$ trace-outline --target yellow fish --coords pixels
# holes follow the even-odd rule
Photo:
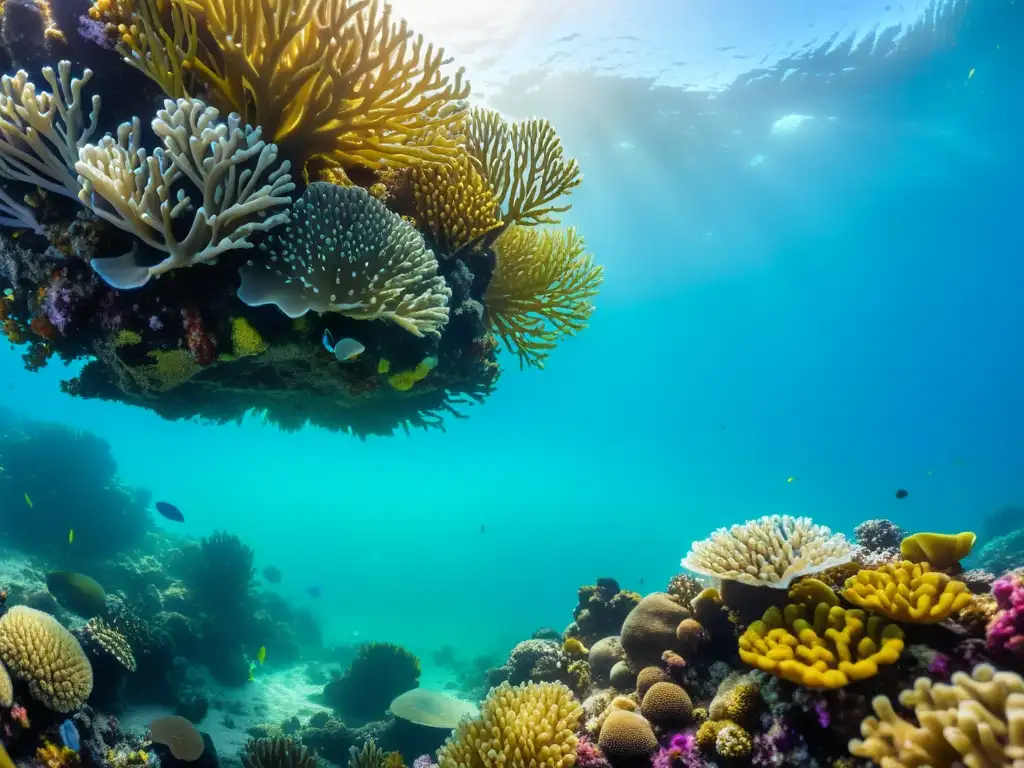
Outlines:
[[[971,68],[968,74],[968,80],[972,79],[975,73],[975,68]]]
[[[0,768],[16,768],[15,764],[9,755],[2,741],[0,743]]]
[[[798,479],[796,476],[791,476],[787,478],[787,483],[791,483]]]
[[[266,657],[266,650],[265,646],[261,646],[258,653],[258,661],[261,666],[263,665]]]
[[[74,530],[73,528],[69,530],[69,534],[68,539],[69,544],[73,543],[74,539]]]
[[[30,509],[34,506],[32,501],[27,492],[25,493],[24,494],[24,498],[26,503]]]

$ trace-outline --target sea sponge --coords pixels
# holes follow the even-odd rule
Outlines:
[[[900,554],[906,560],[914,562],[924,562],[939,570],[953,566],[969,554],[976,540],[976,534],[968,531],[956,534],[918,533],[904,538],[900,543]]]
[[[737,581],[745,584],[787,589],[796,578],[821,571],[849,561],[853,556],[852,548],[842,534],[833,534],[827,527],[815,524],[808,518],[773,515],[714,531],[709,538],[694,543],[681,565],[693,572],[718,579]]]
[[[899,563],[884,565],[874,569],[860,570],[855,577],[847,579],[843,597],[850,602],[861,607],[907,623],[928,624],[945,620],[971,603],[972,595],[967,585],[940,572],[932,571],[928,563],[914,563],[905,560]]]
[[[568,768],[576,763],[577,732],[583,711],[578,701],[565,685],[558,683],[528,683],[513,687],[504,683],[491,691],[482,705],[479,718],[463,720],[437,753],[439,768]]]
[[[25,606],[13,606],[0,619],[0,659],[14,676],[27,682],[32,697],[53,711],[61,713],[71,712],[83,705],[92,691],[93,679],[91,666],[79,643],[72,634],[50,615]]]
[[[620,642],[630,662],[636,667],[658,665],[664,651],[676,649],[678,643],[676,629],[681,621],[689,617],[689,612],[667,594],[656,592],[644,597],[625,619],[620,636]]]
[[[664,727],[676,727],[684,725],[692,720],[693,706],[690,697],[682,687],[672,682],[655,682],[642,698],[641,709],[642,715],[654,724]]]
[[[646,757],[657,749],[658,743],[650,724],[646,719],[637,713],[624,710],[615,710],[608,715],[601,729],[598,744],[610,762],[626,762]]]
[[[202,756],[205,750],[205,743],[199,730],[188,720],[182,716],[172,715],[157,718],[150,723],[150,737],[153,742],[167,746],[174,758],[188,762],[194,762]]]
[[[867,617],[863,611],[820,603],[811,610],[804,604],[790,604],[782,611],[775,607],[769,608],[761,620],[753,622],[739,639],[739,655],[745,663],[808,688],[826,689],[843,687],[853,681],[866,679],[878,674],[878,665],[896,663],[904,647],[903,631],[896,625],[887,623],[878,616]]]
[[[12,681],[5,667],[0,663],[0,707],[10,708],[14,700],[14,694]]]
[[[648,690],[656,683],[670,681],[670,678],[666,671],[657,666],[647,666],[640,670],[637,676],[636,685],[636,693],[641,702]]]
[[[761,700],[760,693],[760,686],[754,678],[748,674],[733,673],[720,684],[708,710],[708,719],[722,721],[726,720],[741,723],[749,723],[756,713]]]
[[[316,768],[317,763],[314,755],[302,745],[287,737],[249,739],[239,756],[244,768]]]
[[[888,697],[878,696],[871,702],[877,717],[868,716],[861,723],[862,739],[852,739],[849,744],[850,754],[869,759],[887,768],[918,768],[923,765],[938,768],[960,764],[975,768],[1024,765],[1024,680],[1020,675],[1009,672],[997,672],[991,665],[983,664],[975,667],[970,675],[964,672],[953,673],[950,684],[936,683],[926,677],[918,678],[913,687],[900,692],[899,700],[902,705],[913,710],[920,725],[916,726],[896,713]]]

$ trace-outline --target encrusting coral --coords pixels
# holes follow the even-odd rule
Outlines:
[[[782,611],[775,607],[768,609],[762,619],[749,625],[739,639],[739,655],[745,663],[808,688],[817,689],[841,688],[854,681],[867,679],[877,674],[879,665],[894,664],[904,649],[904,634],[897,625],[887,623],[878,616],[868,616],[862,611],[820,603],[810,608],[803,604],[790,604]]]
[[[971,603],[973,596],[965,583],[953,580],[941,572],[932,571],[928,563],[903,562],[859,571],[856,576],[847,580],[845,589],[842,594],[846,600],[862,608],[880,613],[893,619],[910,623],[935,623],[945,620]]]
[[[900,703],[916,715],[919,725],[915,725],[897,714],[887,696],[876,696],[872,704],[877,717],[866,717],[861,726],[862,739],[850,740],[849,751],[857,757],[867,758],[886,768],[947,768],[960,764],[973,768],[1024,765],[1024,681],[1019,674],[996,671],[991,665],[983,664],[975,667],[971,674],[959,672],[953,674],[950,684],[936,683],[927,678],[920,678],[899,696]]]
[[[513,687],[505,683],[491,690],[481,707],[479,718],[463,720],[437,753],[438,768],[568,768],[576,763],[577,731],[584,711],[570,690],[560,683],[528,683]]]
[[[710,577],[752,585],[786,589],[798,577],[822,571],[852,560],[852,548],[842,534],[833,534],[827,527],[814,524],[809,518],[774,515],[716,530],[709,538],[694,543],[681,565],[691,571]]]
[[[21,605],[11,608],[0,617],[0,660],[13,676],[26,682],[32,697],[54,712],[65,713],[73,711],[84,704],[92,690],[93,682],[92,668],[80,645],[71,633],[49,614]]]

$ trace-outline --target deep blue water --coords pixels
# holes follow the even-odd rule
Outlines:
[[[645,14],[605,2],[595,20],[562,16],[558,24],[581,33],[552,41],[548,56],[530,59],[484,89],[489,103],[513,116],[550,117],[586,174],[570,216],[607,272],[591,328],[555,351],[546,370],[520,373],[511,359],[492,400],[441,432],[361,442],[315,429],[287,435],[254,419],[236,428],[169,422],[125,406],[71,400],[56,388],[65,371],[22,372],[17,352],[0,350],[4,397],[26,413],[90,429],[111,442],[126,482],[145,486],[184,509],[188,535],[230,529],[255,548],[259,566],[275,563],[287,576],[280,589],[315,608],[334,637],[404,641],[423,656],[440,643],[500,651],[541,624],[566,625],[578,585],[608,574],[642,592],[662,587],[692,542],[717,527],[772,513],[801,514],[845,531],[865,518],[889,517],[907,528],[956,531],[1005,504],[1024,502],[1024,360],[1020,339],[1024,279],[1020,133],[1024,29],[1023,6],[1004,0],[939,4],[910,26],[886,33],[883,4],[848,4],[841,31],[800,2],[781,3],[770,16],[745,3],[695,3],[685,19],[664,2]],[[619,12],[623,26],[651,32],[651,46],[630,39],[592,55],[616,30],[594,28]],[[709,49],[684,65],[687,35]],[[315,582],[325,589],[318,601],[304,593]],[[647,54],[633,71],[631,50]]]

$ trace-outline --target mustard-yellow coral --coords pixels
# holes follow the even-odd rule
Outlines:
[[[505,683],[492,690],[482,705],[478,718],[462,721],[438,752],[438,768],[568,768],[576,763],[577,732],[583,710],[571,691],[561,683],[528,683],[513,687]]]
[[[584,254],[584,240],[573,228],[563,231],[542,231],[521,227],[511,227],[498,238],[494,245],[497,262],[494,274],[485,294],[484,301],[488,321],[509,350],[519,356],[521,366],[530,365],[542,368],[549,353],[563,337],[574,335],[585,328],[595,308],[591,301],[596,295],[603,279],[603,267],[594,264],[591,254]]]
[[[246,318],[242,317],[232,318],[232,345],[234,356],[241,357],[257,355],[266,351],[268,346],[265,340]]]
[[[913,687],[900,693],[899,702],[917,715],[918,726],[896,714],[889,699],[884,696],[876,696],[872,704],[877,717],[866,717],[861,724],[862,739],[852,739],[849,744],[850,754],[869,759],[886,768],[950,768],[955,765],[977,768],[1024,765],[1024,679],[1018,674],[998,671],[984,664],[976,667],[970,675],[963,672],[954,673],[949,684],[936,683],[927,678],[918,678]]]
[[[93,678],[91,666],[80,645],[73,635],[51,616],[38,610],[19,605],[11,608],[0,619],[0,658],[13,676],[26,682],[31,696],[51,710],[61,713],[71,712],[84,704],[92,690]]]
[[[938,570],[953,566],[969,554],[976,540],[976,534],[968,531],[957,534],[942,534],[925,532],[914,534],[903,539],[900,545],[901,556],[906,560],[914,562],[926,562]]]
[[[404,20],[394,20],[390,5],[379,0],[138,0],[97,0],[92,14],[122,26],[122,51],[128,61],[157,82],[174,99],[195,91],[224,113],[237,112],[248,125],[261,126],[263,139],[277,144],[281,153],[303,171],[311,158],[326,166],[375,168],[438,161],[458,154],[457,142],[438,129],[461,122],[470,86],[463,82],[461,68],[451,77],[444,73],[445,53],[412,33]],[[131,33],[132,25],[146,32],[147,38]]]
[[[470,113],[467,147],[480,165],[504,212],[503,219],[506,224],[532,225],[558,223],[556,215],[569,211],[570,203],[556,204],[557,199],[569,193],[581,183],[582,179],[577,161],[565,158],[559,138],[548,121],[535,119],[509,124],[495,112],[477,108]]]
[[[954,580],[942,573],[932,571],[928,564],[905,561],[859,571],[856,576],[847,579],[843,597],[851,603],[900,621],[923,624],[934,623],[944,620],[972,603],[972,595],[965,583]]]
[[[451,161],[413,168],[411,177],[416,216],[422,228],[428,232],[434,244],[442,253],[451,254],[501,225],[500,211],[491,188],[478,171],[468,155],[459,155]]]
[[[877,674],[879,665],[896,663],[904,647],[903,632],[896,624],[888,624],[878,616],[867,617],[863,611],[820,603],[810,611],[805,604],[788,604],[782,612],[776,607],[769,608],[761,620],[753,622],[739,639],[740,657],[747,664],[808,688],[825,689],[840,688],[853,681],[867,679]]]

